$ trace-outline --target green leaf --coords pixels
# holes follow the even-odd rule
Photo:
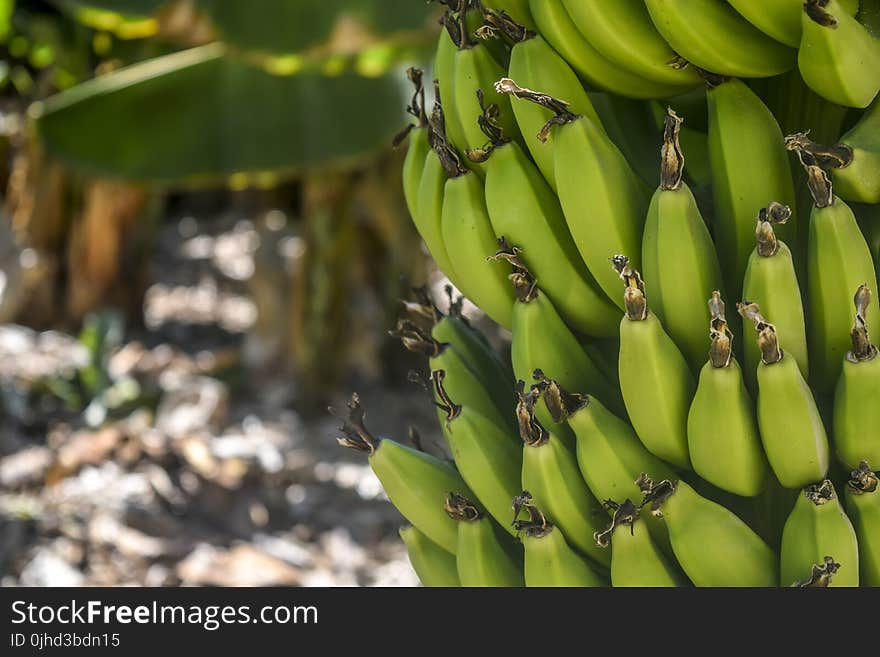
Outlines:
[[[400,71],[391,71],[377,77],[365,77],[347,70],[331,76],[318,71],[305,71],[293,76],[276,76],[227,54],[222,44],[211,44],[151,60],[92,80],[60,94],[34,107],[36,129],[48,149],[77,169],[100,175],[167,183],[215,181],[235,174],[294,173],[309,167],[344,164],[371,153],[389,143],[394,133],[403,125],[406,94]]]
[[[222,0],[199,0],[199,4],[210,16],[221,38],[243,49],[271,53],[298,53],[325,42],[337,26],[346,24],[350,30],[373,35],[386,35],[408,30],[422,30],[428,25],[434,12],[425,0],[250,0],[244,1]],[[359,49],[356,44],[343,44]]]
[[[56,4],[66,8],[86,8],[133,18],[146,18],[155,15],[161,7],[169,3],[169,0],[54,0]]]

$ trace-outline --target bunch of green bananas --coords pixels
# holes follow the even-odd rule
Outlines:
[[[875,266],[880,234],[880,0],[448,0],[434,63],[435,101],[429,113],[419,72],[410,72],[417,89],[409,110],[416,117],[402,179],[414,223],[441,270],[459,290],[512,335],[509,364],[461,316],[457,302],[445,316],[421,290],[394,331],[408,348],[428,356],[432,391],[451,461],[369,433],[358,397],[353,397],[342,444],[365,451],[390,500],[413,526],[401,531],[417,573],[427,586],[880,586],[880,461],[880,358],[868,332],[880,327]]]

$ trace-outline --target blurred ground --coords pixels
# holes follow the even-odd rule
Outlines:
[[[385,498],[363,455],[339,448],[334,438],[340,421],[323,412],[297,410],[297,382],[273,368],[266,346],[244,337],[257,319],[251,280],[260,233],[251,223],[230,215],[207,223],[189,216],[165,223],[158,238],[142,328],[127,328],[105,365],[112,385],[103,392],[104,404],[74,412],[59,399],[57,388],[91,356],[77,337],[53,332],[38,333],[12,324],[0,328],[0,585],[318,585],[417,586],[397,531],[404,521]],[[439,440],[436,418],[426,392],[412,386],[399,389],[351,383],[361,394],[373,432],[401,439],[411,424],[418,427],[427,446]],[[276,246],[283,257],[296,257],[296,240],[279,240]],[[344,412],[347,390],[341,390],[332,405]]]

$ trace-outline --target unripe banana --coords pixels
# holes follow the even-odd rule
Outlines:
[[[451,493],[447,497],[444,508],[448,515],[458,523],[458,540],[455,560],[461,587],[524,587],[522,548],[512,543],[509,537],[501,534],[495,523],[464,496]]]
[[[641,507],[651,502],[651,512],[665,520],[674,553],[685,574],[697,587],[774,587],[779,582],[779,558],[748,525],[726,508],[699,495],[686,482],[665,480],[655,483],[644,474],[638,482],[645,495]]]
[[[798,56],[798,66],[804,80],[810,88],[823,97],[837,104],[864,109],[872,102],[880,89],[880,40],[876,39],[854,18],[844,11],[837,0],[806,0],[802,17],[802,33]]]
[[[754,245],[754,218],[758,210],[776,201],[795,210],[795,193],[789,160],[785,150],[782,132],[773,115],[757,95],[738,79],[726,79],[710,87],[707,93],[709,113],[709,147],[714,205],[713,235],[726,284],[726,293],[740,299],[741,287],[748,260]],[[785,230],[779,228],[780,237],[797,253],[793,228]]]
[[[849,333],[851,312],[849,304],[853,291],[863,284],[877,290],[877,281],[872,256],[851,209],[844,201],[834,196],[831,181],[808,151],[796,150],[807,172],[808,182],[814,203],[810,218],[807,260],[809,311],[808,319],[811,361],[810,366],[814,388],[822,394],[830,394],[839,378],[844,358],[850,347]],[[865,319],[870,326],[880,325],[880,312],[875,308],[869,308]]]
[[[524,86],[539,87],[554,97],[565,99],[574,113],[581,114],[596,125],[598,130],[604,130],[589,97],[571,67],[547,43],[541,36],[529,31],[522,31],[518,42],[512,48],[508,76],[520,81]],[[548,184],[556,191],[554,167],[555,140],[542,141],[536,137],[555,113],[535,103],[512,102],[511,105],[526,146]]]
[[[476,499],[461,477],[452,465],[428,454],[403,445],[394,441],[373,436],[364,425],[365,412],[357,395],[353,394],[348,406],[350,415],[341,430],[346,435],[337,439],[340,445],[367,453],[370,465],[392,503],[408,521],[432,541],[451,554],[455,554],[458,537],[457,524],[443,511],[443,502],[450,491],[463,495],[471,499]]]
[[[449,297],[449,305],[448,314],[443,315],[430,299],[425,288],[416,288],[417,302],[407,304],[408,309],[425,318],[432,324],[431,335],[438,343],[450,343],[462,356],[470,367],[491,392],[497,406],[506,414],[516,407],[515,383],[510,365],[503,362],[486,337],[481,331],[473,327],[462,314],[463,297],[453,298],[451,286],[446,286],[446,292]]]
[[[571,327],[594,337],[610,337],[616,334],[618,311],[615,305],[600,289],[584,264],[572,239],[557,199],[552,190],[519,146],[512,141],[495,147],[489,156],[486,168],[485,190],[487,206],[495,233],[515,245],[527,245],[521,255],[547,295]]]
[[[434,59],[433,72],[435,83],[435,101],[444,104],[450,103],[453,97],[454,89],[455,58],[461,38],[461,25],[452,12],[448,11],[443,14],[441,21],[442,26]],[[444,129],[444,136],[459,156],[464,156],[465,142],[464,131],[456,113],[451,111],[445,116]]]
[[[692,67],[688,67],[674,51],[654,26],[643,0],[618,0],[611,2],[604,0],[562,0],[573,22],[594,48],[618,66],[634,74],[663,84],[684,86],[698,83],[698,75]]]
[[[629,424],[620,419],[603,406],[601,402],[592,396],[569,392],[553,380],[546,379],[542,371],[537,374],[547,408],[555,421],[567,423],[576,436],[576,452],[579,469],[590,490],[597,500],[640,498],[641,492],[635,481],[642,472],[650,471],[666,478],[674,478],[674,472],[668,465],[649,452],[639,440]],[[668,551],[668,535],[664,526],[654,516],[647,516],[645,520],[656,544]]]
[[[525,381],[531,381],[534,371],[539,368],[569,389],[588,391],[616,410],[622,410],[623,405],[617,388],[609,382],[563,321],[552,302],[535,283],[529,272],[519,258],[517,247],[509,247],[498,252],[498,257],[507,259],[518,272],[511,277],[517,292],[518,302],[514,305],[511,356],[515,378]],[[538,419],[557,434],[559,428],[565,426],[556,424],[543,406],[538,408]]]
[[[861,586],[880,587],[880,491],[877,474],[871,471],[869,464],[864,461],[851,474],[846,487],[846,506],[857,536],[859,553],[859,572]]]
[[[479,122],[488,107],[493,107],[493,118],[508,139],[521,139],[518,127],[510,105],[510,99],[494,90],[494,82],[506,73],[503,67],[494,59],[486,46],[473,40],[468,31],[464,30],[461,44],[455,56],[454,84],[451,103],[446,101],[447,111],[455,114],[462,127],[464,141],[460,147],[466,151],[479,148],[485,143],[486,139]],[[469,159],[468,166],[481,175],[485,175],[486,163]]]
[[[808,573],[814,564],[821,563],[826,555],[830,555],[842,565],[830,585],[835,586],[859,586],[859,550],[855,531],[849,519],[841,506],[832,482],[826,479],[818,483],[807,486],[799,496],[783,530],[780,564],[781,586],[789,586],[801,579],[804,573]]]
[[[612,522],[605,530],[596,534],[596,542],[603,547],[611,546],[611,583],[613,587],[676,587],[688,585],[686,579],[677,567],[670,563],[653,542],[649,531],[644,522],[639,522],[640,518],[639,512],[631,500],[627,499],[623,504],[618,504],[609,499],[605,503],[613,512]]]
[[[461,582],[458,575],[455,557],[435,543],[413,526],[408,526],[400,529],[399,534],[406,546],[410,562],[424,587],[461,587]]]
[[[800,488],[825,477],[829,466],[829,449],[827,436],[812,392],[800,372],[795,360],[783,352],[774,326],[764,319],[757,304],[740,303],[737,307],[744,319],[753,321],[758,335],[757,339],[762,355],[757,374],[758,390],[757,402],[758,424],[764,449],[771,467],[780,483],[787,488]]]
[[[539,32],[557,52],[561,54],[586,84],[595,89],[630,98],[659,98],[673,96],[699,85],[698,77],[690,75],[685,83],[671,84],[648,79],[618,66],[594,48],[573,23],[563,2],[540,0],[530,0],[530,7]],[[528,82],[522,81],[528,87]]]
[[[506,12],[515,22],[531,30],[536,30],[535,23],[530,11],[529,4],[529,0],[482,0],[482,3],[485,7]]]
[[[601,564],[610,565],[610,555],[597,544],[593,537],[603,526],[603,509],[591,492],[580,475],[574,453],[555,435],[545,429],[534,417],[534,407],[540,396],[540,391],[533,389],[526,394],[523,390],[524,383],[519,381],[520,398],[517,410],[521,437],[524,444],[522,456],[522,486],[531,493],[536,504],[544,510],[549,521],[561,529],[569,545]]]
[[[613,270],[608,267],[608,259],[618,252],[641,254],[641,240],[647,201],[644,185],[598,122],[574,115],[565,103],[546,94],[523,88],[510,78],[503,78],[495,85],[499,91],[547,108],[555,113],[538,133],[538,140],[551,140],[553,144],[557,192],[567,226],[588,269],[609,299],[619,299],[619,282]]]
[[[497,239],[492,227],[486,207],[482,180],[472,172],[464,170],[446,181],[441,220],[441,232],[448,259],[455,273],[455,283],[462,293],[500,325],[510,329],[514,295],[504,270],[487,262],[487,258],[496,251]]]
[[[485,373],[478,373],[452,344],[440,342],[432,337],[426,330],[410,320],[400,319],[392,335],[399,338],[408,350],[428,356],[430,369],[446,371],[444,382],[447,392],[455,399],[467,400],[468,405],[500,427],[506,427],[515,437],[517,434],[513,407],[508,405],[510,397],[506,387],[506,380],[491,380],[485,377]],[[438,409],[438,415],[442,423],[445,419],[444,412]],[[442,403],[442,399],[436,398],[435,402]]]
[[[442,235],[442,208],[447,175],[444,163],[457,171],[463,170],[450,146],[434,129],[432,124],[430,139],[433,151],[428,153],[422,172],[417,194],[415,207],[416,211],[412,216],[413,222],[439,269],[453,281],[457,278],[446,250]],[[433,119],[443,114],[435,112]]]
[[[443,430],[459,472],[464,480],[477,495],[477,499],[498,522],[512,533],[512,529],[508,523],[510,512],[510,500],[521,490],[520,477],[523,466],[523,453],[517,434],[512,434],[508,428],[481,414],[477,408],[468,406],[466,398],[451,398],[444,385],[447,374],[442,370],[433,370],[431,376],[438,408],[444,413]]]
[[[786,72],[796,66],[796,51],[767,37],[742,17],[724,0],[645,0],[645,4],[658,31],[665,38],[676,53],[698,67],[717,74],[744,77],[769,77]]]
[[[840,138],[841,143],[851,149],[852,154],[848,164],[833,171],[833,179],[837,195],[849,201],[856,201],[875,204],[880,203],[880,99],[876,99],[863,115],[856,125]]]
[[[570,547],[561,531],[548,521],[545,516],[532,501],[530,493],[524,490],[521,495],[514,499],[514,525],[521,538],[525,553],[524,567],[525,583],[527,587],[599,587],[607,585],[604,579],[597,574],[586,561]],[[518,517],[523,510],[529,514],[528,520],[519,520]]]
[[[729,4],[753,25],[772,38],[793,48],[797,48],[800,44],[802,31],[801,18],[803,11],[803,0],[762,0],[758,3],[754,0],[727,0]],[[859,8],[859,0],[839,0],[839,4],[851,15],[855,15]]]
[[[409,143],[402,169],[402,177],[404,197],[410,214],[413,218],[418,214],[417,201],[418,191],[426,161],[431,149],[427,116],[425,112],[425,96],[422,81],[422,71],[412,66],[406,73],[415,86],[415,92],[407,110],[411,114],[416,117],[418,123],[410,125],[405,132],[400,135],[399,142],[409,134]]]
[[[687,443],[687,415],[695,387],[695,382],[686,361],[655,315],[648,309],[644,284],[639,273],[630,267],[627,256],[618,255],[613,258],[613,265],[626,285],[625,300],[626,312],[620,324],[621,343],[619,361],[620,386],[627,412],[639,438],[649,451],[677,467],[691,469]]]
[[[877,347],[871,343],[865,318],[870,300],[870,290],[865,286],[860,286],[854,298],[856,312],[854,325],[851,331],[852,348],[847,354],[837,386],[834,403],[834,447],[839,459],[850,469],[855,469],[861,461],[880,464],[880,359]]]
[[[642,246],[642,271],[652,290],[651,309],[686,358],[693,371],[698,371],[706,361],[705,327],[710,321],[709,309],[702,301],[714,290],[721,290],[723,283],[720,267],[713,242],[690,188],[683,180],[685,158],[679,143],[679,127],[682,121],[672,109],[668,107],[665,122],[663,144],[661,151],[661,181],[651,200],[645,225]]]
[[[791,209],[775,201],[758,213],[756,232],[756,246],[749,258],[743,282],[743,298],[758,304],[767,315],[774,318],[774,323],[781,335],[785,336],[785,354],[795,359],[804,378],[809,376],[808,350],[804,311],[799,283],[796,275],[792,253],[788,246],[776,236],[774,226],[787,222],[791,215]],[[756,341],[746,339],[744,367],[750,389],[756,390],[756,379],[761,353]]]
[[[689,452],[694,471],[707,481],[722,489],[741,496],[754,497],[764,490],[767,482],[768,468],[762,447],[753,404],[744,384],[741,370],[731,351],[732,336],[724,315],[724,305],[719,292],[715,290],[709,302],[712,318],[710,324],[711,344],[708,361],[701,371],[697,388],[688,414],[687,431]]]

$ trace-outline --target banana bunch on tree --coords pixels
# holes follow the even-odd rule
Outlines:
[[[422,291],[395,328],[405,347],[428,356],[434,398],[451,461],[369,433],[358,397],[353,397],[341,444],[364,451],[392,502],[412,525],[401,531],[415,569],[426,586],[880,586],[880,356],[869,331],[880,330],[875,269],[880,218],[880,2],[876,0],[496,0],[448,0],[434,65],[434,104],[429,108],[417,83],[403,182],[411,217],[440,269],[459,290],[512,335],[509,363],[453,308],[445,317]]]

